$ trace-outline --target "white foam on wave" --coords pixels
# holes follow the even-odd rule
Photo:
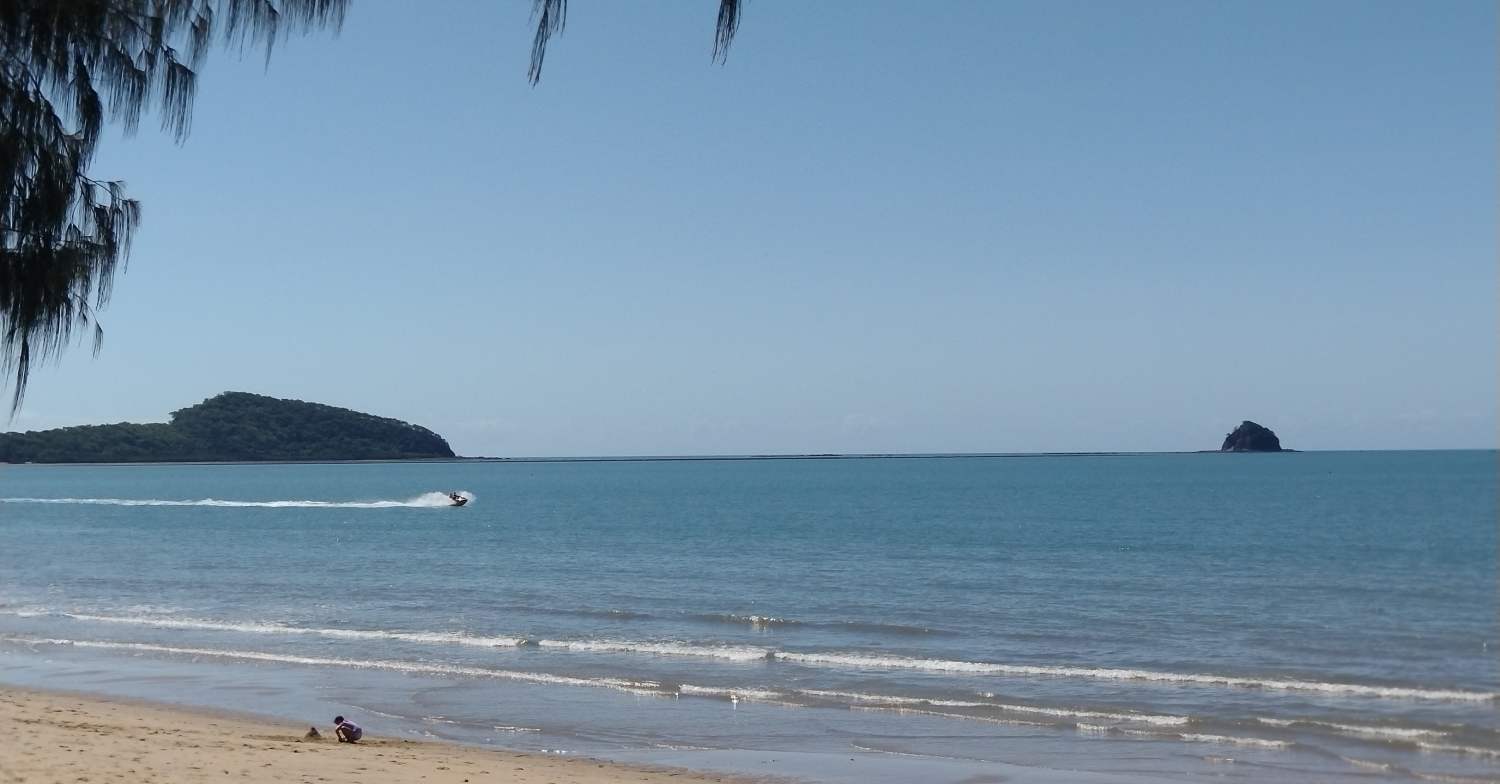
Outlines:
[[[895,707],[916,706],[986,709],[1004,712],[1051,716],[1061,719],[1090,719],[1140,723],[1163,726],[1180,726],[1188,723],[1191,719],[1181,716],[1124,712],[1110,712],[981,701],[915,698],[826,690],[802,690],[800,694],[812,696],[847,700],[866,705],[887,705]]]
[[[515,647],[525,643],[524,637],[474,636],[457,632],[413,632],[354,629],[301,627],[270,623],[232,623],[186,618],[166,618],[143,616],[108,616],[79,613],[36,611],[17,611],[9,614],[21,617],[64,617],[81,621],[133,625],[167,629],[215,631],[262,634],[306,635],[345,639],[389,640],[433,644],[454,644],[481,647]]]
[[[1446,784],[1494,784],[1496,779],[1489,777],[1482,777],[1437,773],[1430,773],[1419,771],[1404,771],[1405,774],[1422,781],[1442,782]]]
[[[44,611],[0,611],[15,616],[54,615],[89,621],[146,625],[155,627],[257,633],[306,634],[353,639],[384,639],[433,644],[452,644],[499,648],[533,644],[541,648],[579,653],[658,655],[704,658],[743,663],[773,661],[809,666],[857,669],[899,669],[973,675],[1080,678],[1174,685],[1317,692],[1345,697],[1443,701],[1495,701],[1499,695],[1491,692],[1378,685],[1113,668],[1005,664],[846,653],[791,652],[762,647],[724,644],[698,644],[675,641],[584,640],[531,640],[509,636],[475,636],[454,632],[418,632],[311,628],[258,623],[225,623],[182,618],[124,617]]]
[[[801,625],[796,621],[778,617],[753,614],[725,613],[727,614],[702,616],[705,618],[730,623],[747,625],[756,629],[763,629],[774,626]]]
[[[1384,726],[1356,725],[1309,719],[1280,719],[1257,717],[1256,721],[1269,726],[1285,728],[1308,727],[1332,730],[1340,734],[1367,739],[1405,741],[1416,741],[1422,739],[1438,739],[1447,737],[1449,733],[1443,731],[1427,729]]]
[[[769,690],[720,687],[706,687],[687,684],[681,684],[678,688],[679,695],[765,702],[786,702],[786,696],[780,692]]]
[[[1087,734],[1104,734],[1158,740],[1178,741],[1270,749],[1286,749],[1295,746],[1294,742],[1255,737],[1222,735],[1205,733],[1166,732],[1154,730],[1145,730],[1114,726],[1105,726],[1079,723],[1078,729]]]
[[[1366,760],[1340,755],[1339,758],[1349,764],[1355,767],[1369,770],[1380,771],[1391,771],[1394,767],[1392,763]]]
[[[771,650],[751,646],[705,645],[671,642],[648,642],[589,640],[544,640],[537,641],[537,645],[542,648],[588,653],[632,653],[709,658],[743,662],[766,660],[771,655]]]
[[[1480,756],[1494,758],[1500,758],[1500,749],[1468,746],[1445,743],[1437,743],[1422,741],[1418,741],[1414,744],[1423,752],[1438,752],[1474,756]]]
[[[855,743],[850,743],[850,747],[859,751],[870,753],[881,754],[891,756],[906,757],[924,759],[930,759],[930,755],[899,751]]]
[[[981,675],[999,675],[1082,678],[1106,680],[1150,682],[1272,690],[1313,691],[1347,696],[1448,701],[1488,701],[1497,699],[1496,693],[1446,689],[1436,689],[1311,681],[1296,679],[1259,678],[1210,674],[1166,672],[1134,669],[1004,664],[856,654],[777,652],[773,654],[774,659],[802,665],[886,669],[908,669],[933,672],[948,672]]]
[[[0,503],[64,504],[138,507],[218,507],[241,508],[326,508],[349,509],[410,508],[436,508],[453,506],[452,501],[446,493],[434,491],[403,500],[344,501],[304,500],[282,500],[260,501],[226,500],[209,498],[193,500],[103,498],[44,498],[18,497],[0,498]],[[473,501],[477,496],[467,491],[458,491],[459,495]]]
[[[1293,744],[1288,741],[1239,736],[1230,736],[1200,733],[1179,733],[1174,737],[1191,742],[1202,742],[1219,744],[1272,749],[1281,749],[1290,748]]]
[[[955,713],[912,707],[899,707],[868,705],[851,705],[850,709],[856,711],[884,712],[899,715],[907,715],[928,716],[1014,726],[1047,727],[1055,726],[1050,722],[1006,717]]]
[[[1080,720],[1073,723],[1079,732],[1284,750],[1296,745],[1292,742],[1265,738],[1131,728],[1133,723],[1161,726],[1181,725],[1191,721],[1185,717],[1006,704],[980,701],[929,699],[825,690],[801,690],[789,693],[766,689],[699,686],[685,683],[671,688],[657,681],[607,677],[582,677],[439,663],[295,655],[258,651],[174,646],[146,643],[7,636],[0,638],[11,643],[59,646],[239,661],[378,670],[425,675],[495,679],[542,685],[599,688],[652,697],[682,696],[763,702],[801,707],[795,698],[812,696],[848,700],[850,709],[1024,726],[1056,726],[1056,722],[1003,715],[1017,713],[1073,719],[1088,719],[1121,722],[1113,725]],[[1412,742],[1420,751],[1500,758],[1500,749],[1433,742],[1420,739],[1438,733],[1423,730],[1262,718],[1259,722],[1278,728],[1313,722],[1353,734],[1365,733]],[[1002,715],[961,713],[939,708],[993,709]]]
[[[1068,719],[1092,719],[1140,723],[1158,726],[1180,726],[1189,723],[1190,718],[1182,716],[1155,714],[1145,714],[1129,712],[1110,712],[1053,708],[1024,705],[998,704],[997,708],[1009,712],[1016,712],[1055,716]]]
[[[819,698],[850,701],[858,704],[873,705],[888,705],[893,707],[914,706],[932,706],[962,708],[976,708],[993,707],[994,703],[975,701],[919,698],[872,694],[833,690],[808,689],[797,692],[803,695]]]
[[[386,660],[370,660],[278,654],[254,651],[180,647],[143,643],[20,637],[5,637],[8,641],[26,644],[66,646],[78,648],[113,650],[247,661],[258,661],[313,666],[326,666],[448,676],[463,676],[506,680],[538,684],[604,688],[647,696],[667,696],[660,683],[613,678],[589,678],[454,665]]]

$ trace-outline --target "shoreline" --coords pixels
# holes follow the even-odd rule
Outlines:
[[[434,740],[413,740],[370,734],[358,744],[338,744],[325,720],[320,739],[305,739],[306,725],[288,719],[234,711],[215,710],[84,692],[5,685],[0,685],[0,737],[6,738],[7,753],[0,760],[0,779],[19,782],[109,781],[132,782],[233,781],[254,784],[283,784],[287,781],[427,782],[431,784],[506,782],[513,784],[601,784],[605,782],[767,784],[783,779],[708,772],[660,765],[627,763],[582,756],[559,756]]]

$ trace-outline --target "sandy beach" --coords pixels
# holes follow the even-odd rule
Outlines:
[[[0,687],[0,784],[233,781],[260,784],[299,782],[426,782],[430,784],[509,782],[520,784],[597,784],[605,782],[747,782],[752,780],[657,767],[624,765],[593,760],[501,751],[441,743],[385,738],[370,734],[359,744],[337,744],[327,726],[320,727],[322,740],[303,738],[309,726],[122,700]]]

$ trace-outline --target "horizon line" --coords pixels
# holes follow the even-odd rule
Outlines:
[[[655,462],[685,462],[785,460],[936,459],[1067,457],[1138,457],[1168,455],[1243,455],[1266,454],[1410,452],[1497,452],[1500,447],[1446,447],[1440,448],[1360,449],[1283,449],[1278,452],[1226,451],[1217,449],[1141,451],[1122,450],[1108,451],[986,452],[918,453],[791,453],[671,455],[516,456],[512,457],[484,456],[464,456],[421,458],[188,461],[72,462],[0,462],[3,467],[38,466],[64,466],[223,465],[289,465],[495,462],[500,463]]]

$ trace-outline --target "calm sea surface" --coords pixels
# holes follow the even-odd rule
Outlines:
[[[943,781],[992,774],[1028,780],[1500,781],[1500,629],[1497,623],[1497,460],[1495,451],[923,459],[109,467],[0,466],[0,680],[261,711],[325,724],[335,711],[355,716],[375,733],[425,735],[518,748],[805,776],[830,781]],[[448,508],[428,493],[453,488],[474,496],[467,508]]]

